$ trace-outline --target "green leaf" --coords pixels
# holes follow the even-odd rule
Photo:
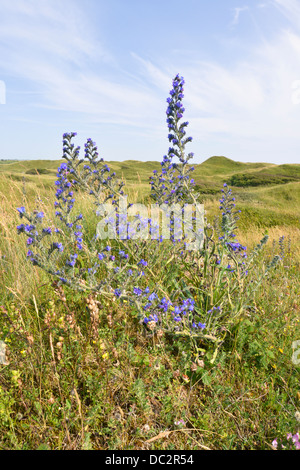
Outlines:
[[[93,448],[92,443],[90,438],[91,434],[92,433],[86,433],[84,437],[84,442],[82,448],[84,450],[93,450]]]
[[[48,445],[48,444],[43,443],[41,444],[40,444],[36,450],[51,450],[51,449]]]

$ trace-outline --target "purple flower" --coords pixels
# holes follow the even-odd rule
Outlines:
[[[164,298],[161,299],[161,305],[160,303],[159,308],[162,308],[164,311],[165,312],[167,311],[170,305],[172,305],[171,301],[168,300]]]
[[[151,315],[149,317],[145,317],[144,319],[144,323],[147,324],[149,322],[158,322],[158,316],[155,314]]]
[[[25,212],[25,207],[21,206],[23,207],[17,208],[17,210],[19,213],[20,217],[22,217]]]
[[[124,259],[128,259],[128,254],[127,254],[122,250],[120,250],[119,253],[120,257]]]
[[[174,321],[178,322],[182,321],[182,318],[180,316],[176,316],[172,319],[174,319]]]
[[[62,163],[58,169],[58,172],[66,171],[68,168],[67,164],[66,163]]]
[[[21,224],[17,226],[17,229],[20,233],[25,231],[25,225],[23,224]]]
[[[61,253],[64,249],[64,248],[62,244],[63,243],[59,243],[55,242],[54,244],[53,242],[53,246],[56,250],[57,248]]]
[[[142,294],[142,290],[140,288],[136,287],[133,288],[133,293],[138,296],[140,296]]]
[[[66,264],[73,267],[75,266],[77,257],[78,257],[77,253],[73,254],[75,255],[70,255],[70,261],[67,261]]]
[[[138,265],[147,266],[148,265],[147,261],[146,261],[143,259],[141,259],[138,263]]]
[[[152,293],[148,298],[149,301],[152,302],[157,298],[157,294],[156,293]]]
[[[72,261],[67,261],[66,264],[72,267],[74,267],[75,266],[76,260],[70,260]]]
[[[118,288],[114,290],[114,293],[118,299],[121,295],[121,290],[122,289]]]

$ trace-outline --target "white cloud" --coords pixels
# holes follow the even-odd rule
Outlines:
[[[84,17],[81,12],[76,3],[69,0],[62,2],[55,0],[48,1],[42,0],[18,0],[18,2],[12,2],[5,0],[1,0],[1,14],[2,20],[0,26],[0,37],[5,46],[12,50],[15,54],[24,55],[28,57],[37,59],[43,56],[51,60],[54,57],[63,61],[77,63],[87,57],[94,58],[106,54],[99,43],[95,43],[92,34],[89,33],[89,29]]]
[[[190,122],[189,132],[203,144],[212,145],[210,154],[214,153],[214,143],[218,141],[223,154],[238,159],[243,157],[243,151],[252,153],[259,145],[262,149],[298,146],[300,106],[293,97],[293,83],[300,79],[300,64],[298,59],[300,51],[300,4],[293,0],[271,0],[273,5],[290,21],[290,29],[273,31],[273,36],[256,45],[242,45],[244,55],[236,55],[234,60],[227,63],[214,59],[203,61],[195,59],[196,54],[185,53],[174,54],[172,50],[167,59],[156,53],[151,60],[133,51],[128,53],[128,69],[124,70],[118,64],[117,60],[103,44],[89,23],[79,2],[75,0],[19,0],[15,2],[0,0],[2,20],[0,27],[0,67],[15,78],[25,79],[31,90],[24,88],[24,92],[40,93],[37,106],[83,116],[84,123],[99,123],[117,125],[125,131],[130,126],[141,135],[153,136],[154,140],[168,132],[163,127],[166,100],[173,76],[178,72],[184,76],[186,81],[185,93],[186,117]],[[254,11],[247,6],[234,9],[233,25],[238,24],[241,12],[249,10],[249,14],[254,15]],[[239,149],[242,153],[228,154],[230,149]],[[17,119],[31,119],[26,114]],[[235,46],[232,42],[233,55]]]
[[[189,134],[199,139],[197,144],[199,149],[211,146],[211,154],[224,154],[232,158],[240,159],[272,161],[277,158],[289,160],[289,148],[295,156],[295,149],[299,144],[299,127],[300,105],[296,106],[292,86],[296,79],[300,79],[300,65],[298,60],[300,49],[300,36],[298,31],[279,30],[273,37],[256,46],[249,45],[244,50],[245,54],[237,59],[235,63],[222,64],[214,61],[186,61],[182,69],[186,82],[185,90],[186,118],[190,121]],[[144,75],[151,82],[156,82],[162,90],[167,88],[166,82],[171,82],[169,71],[175,69],[174,62],[168,61],[160,67],[148,61],[139,60],[144,68]],[[214,149],[221,149],[221,153],[215,153]]]
[[[143,127],[146,119],[149,126],[155,127],[155,121],[150,119],[154,109],[161,105],[149,85],[145,85],[136,75],[128,73],[120,68],[112,55],[101,44],[88,24],[79,2],[67,0],[63,2],[56,0],[21,0],[17,3],[1,0],[3,21],[0,26],[0,39],[3,44],[0,48],[0,66],[9,73],[20,79],[25,79],[33,85],[36,91],[42,93],[38,106],[52,109],[86,114],[86,118],[94,121]]]
[[[237,25],[238,24],[240,15],[242,11],[245,11],[249,9],[249,7],[248,6],[244,6],[242,7],[238,7],[234,8],[234,17],[231,24],[233,25]]]
[[[273,5],[278,8],[281,13],[292,23],[290,24],[295,24],[299,29],[300,23],[300,4],[298,0],[271,0],[273,1]]]

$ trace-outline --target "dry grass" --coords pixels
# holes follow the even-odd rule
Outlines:
[[[16,207],[23,205],[45,211],[49,227],[55,222],[49,217],[53,215],[54,192],[48,185],[52,177],[40,176],[27,183],[25,196],[21,181],[14,181],[2,175],[0,179],[0,305],[0,340],[5,338],[9,354],[9,364],[0,368],[0,449],[55,449],[144,450],[269,449],[273,438],[297,431],[297,423],[294,416],[300,405],[299,384],[299,368],[291,362],[292,342],[300,338],[299,319],[299,276],[300,230],[298,226],[286,225],[259,228],[249,220],[238,233],[238,240],[250,248],[257,244],[267,229],[270,239],[266,253],[258,258],[253,274],[253,281],[264,261],[269,260],[274,251],[279,252],[278,240],[282,235],[291,240],[291,254],[265,282],[256,293],[243,320],[233,326],[215,362],[211,363],[214,350],[205,347],[201,353],[199,370],[190,342],[150,333],[138,323],[131,306],[101,300],[101,306],[92,298],[53,286],[44,272],[27,262],[24,238],[16,234],[16,227],[20,222]],[[77,211],[86,214],[87,232],[92,229],[94,220],[89,197],[77,194]],[[140,201],[144,193],[143,180],[140,186],[129,181],[129,193],[132,202]],[[207,200],[206,209],[211,219],[216,213],[214,198]],[[160,280],[161,271],[158,269],[156,281]],[[297,212],[297,206],[288,210]]]

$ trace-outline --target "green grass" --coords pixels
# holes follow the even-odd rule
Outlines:
[[[300,176],[275,175],[268,173],[259,173],[253,174],[236,174],[227,180],[227,183],[232,186],[245,187],[272,185],[279,184],[283,184],[296,181],[300,181]]]
[[[20,220],[15,208],[24,205],[44,211],[50,226],[54,221],[55,171],[60,162],[40,160],[0,165],[0,339],[7,344],[7,365],[0,365],[0,449],[65,449],[132,450],[271,449],[272,439],[296,432],[299,426],[294,413],[300,409],[299,367],[292,362],[292,342],[300,339],[299,273],[300,269],[300,194],[298,182],[268,186],[233,189],[240,215],[238,240],[252,250],[267,230],[270,242],[258,256],[249,277],[249,286],[255,282],[266,264],[281,250],[278,238],[284,235],[284,258],[266,278],[250,299],[244,315],[227,329],[224,343],[213,360],[216,351],[211,343],[203,343],[197,354],[191,341],[158,330],[153,333],[140,324],[133,306],[58,287],[49,276],[26,260],[27,248],[23,237],[16,234],[16,226]],[[215,193],[229,176],[239,172],[252,174],[267,170],[273,174],[293,174],[298,165],[279,166],[233,162],[223,157],[212,157],[195,169],[197,185],[208,190],[202,194],[208,220],[212,223],[219,214],[219,195]],[[159,169],[160,163],[127,161],[109,163],[112,170],[125,179],[131,201],[147,201],[149,193],[148,179],[154,169]],[[87,231],[92,233],[94,222],[89,196],[77,193],[78,210],[86,214]],[[171,276],[191,281],[194,273],[175,263]],[[148,278],[151,289],[162,282],[164,270],[162,265]],[[37,168],[51,172],[46,174],[33,174]],[[200,277],[201,286],[205,286],[205,279]],[[239,301],[238,293],[231,301]]]

